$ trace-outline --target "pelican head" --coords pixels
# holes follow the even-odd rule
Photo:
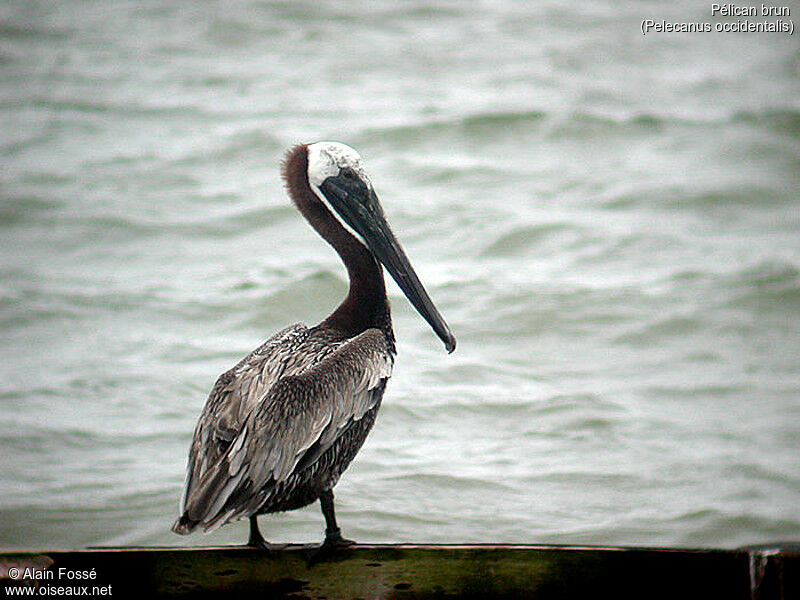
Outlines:
[[[353,148],[339,142],[320,142],[308,145],[308,181],[312,191],[344,228],[366,247],[387,270],[412,304],[443,342],[448,352],[452,352],[457,344],[455,338],[420,281],[403,249],[392,232],[373,186],[364,169],[361,157]]]

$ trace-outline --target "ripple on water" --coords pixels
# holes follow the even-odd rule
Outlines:
[[[776,108],[758,111],[743,111],[736,113],[733,117],[733,121],[764,126],[782,135],[800,138],[800,110]]]
[[[505,257],[518,256],[533,252],[540,256],[559,251],[566,247],[573,247],[587,238],[586,233],[572,223],[562,222],[554,222],[516,227],[509,231],[498,236],[480,253],[485,257]]]

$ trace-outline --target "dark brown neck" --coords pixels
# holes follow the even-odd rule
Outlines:
[[[391,345],[394,344],[389,305],[386,293],[382,268],[370,251],[339,223],[317,196],[312,191],[308,182],[308,157],[306,145],[298,145],[287,153],[282,170],[287,189],[294,203],[313,228],[334,248],[346,267],[349,279],[349,290],[347,296],[331,315],[324,320],[320,325],[342,331],[349,337],[356,335],[369,328],[378,328],[384,331]]]

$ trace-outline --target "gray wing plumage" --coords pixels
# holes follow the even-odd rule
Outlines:
[[[310,342],[307,328],[295,326],[281,332],[220,378],[214,388],[196,430],[191,450],[185,495],[181,507],[181,513],[208,531],[230,521],[256,514],[275,485],[285,481],[299,465],[304,468],[313,462],[339,438],[350,424],[361,419],[381,397],[375,392],[391,374],[393,356],[381,331],[372,328],[347,341],[308,352],[297,351]],[[276,355],[289,359],[289,367],[275,368]]]
[[[180,513],[184,512],[187,497],[192,494],[198,483],[211,466],[215,464],[241,429],[246,417],[268,389],[285,373],[297,372],[306,366],[291,360],[296,350],[308,336],[308,328],[301,322],[281,330],[219,377],[212,389],[196,426],[190,448],[184,490],[180,504]]]

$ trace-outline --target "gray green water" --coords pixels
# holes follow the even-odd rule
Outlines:
[[[176,513],[190,434],[217,375],[284,324],[322,319],[347,289],[342,266],[289,205],[277,172],[283,151],[297,141],[339,139],[359,149],[400,239],[460,342],[450,356],[391,284],[399,356],[376,428],[336,491],[344,533],[360,541],[617,543],[732,547],[800,536],[800,58],[797,34],[640,34],[641,18],[715,21],[703,2],[341,2],[63,2],[8,1],[0,11],[0,547],[77,547],[92,544],[206,544],[244,541],[246,525],[231,525],[208,537],[178,538],[167,530]],[[264,533],[273,541],[313,541],[323,534],[319,510],[312,508],[264,519]]]

